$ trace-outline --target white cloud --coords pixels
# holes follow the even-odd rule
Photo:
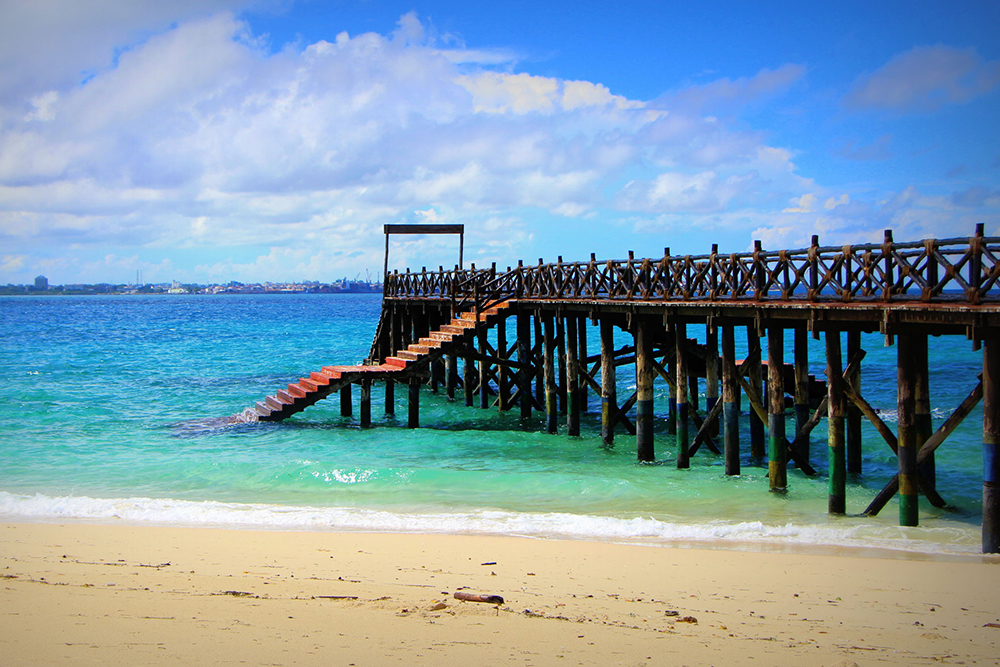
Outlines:
[[[960,49],[942,45],[917,47],[895,56],[873,73],[860,77],[845,102],[852,109],[882,109],[900,112],[935,110],[946,104],[962,104],[988,92],[1000,85],[1000,60],[986,61],[976,53],[975,49]]]
[[[830,192],[796,173],[792,149],[770,144],[766,135],[706,111],[749,103],[779,94],[804,76],[804,68],[788,64],[745,79],[726,79],[661,98],[655,105],[618,95],[600,83],[493,70],[517,61],[514,55],[466,48],[408,14],[390,35],[336,33],[330,40],[268,52],[229,11],[204,16],[184,7],[173,26],[158,9],[139,3],[135,12],[116,4],[117,28],[83,24],[94,36],[94,46],[70,39],[68,50],[91,75],[83,82],[41,54],[28,59],[34,79],[11,82],[0,96],[0,243],[7,258],[0,265],[0,279],[33,277],[43,260],[67,273],[58,281],[123,280],[141,268],[151,280],[329,279],[380,266],[385,222],[442,220],[467,224],[467,254],[501,262],[525,252],[572,252],[532,246],[545,243],[601,244],[613,225],[646,231],[714,228],[742,241],[756,228],[851,229],[872,212],[852,193]],[[915,197],[881,205],[876,221],[947,205],[952,211],[982,200],[978,212],[990,219],[994,199],[973,190],[953,201]],[[458,253],[449,240],[398,242],[392,261],[452,265]],[[51,28],[54,22],[33,15],[33,21]]]

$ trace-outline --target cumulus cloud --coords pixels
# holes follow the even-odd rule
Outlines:
[[[329,279],[381,267],[382,224],[397,221],[466,223],[467,252],[479,261],[509,261],[545,241],[550,228],[560,228],[559,242],[593,245],[611,225],[654,233],[665,228],[738,230],[741,239],[780,213],[779,228],[815,225],[818,216],[855,222],[871,211],[842,192],[829,192],[796,173],[792,149],[771,144],[766,135],[710,114],[778,95],[806,74],[802,65],[783,65],[746,78],[725,79],[675,92],[651,103],[621,96],[599,82],[561,79],[512,70],[516,54],[467,47],[407,13],[389,34],[332,32],[328,40],[270,50],[219,0],[218,4],[180,3],[176,14],[142,2],[100,5],[105,24],[86,19],[80,28],[94,40],[75,40],[68,26],[15,5],[14,14],[67,37],[66,59],[76,59],[72,67],[24,45],[30,77],[0,78],[0,242],[4,249],[0,278],[32,279],[41,266],[60,267],[69,282],[130,277],[137,269],[155,280]],[[456,249],[443,240],[412,240],[393,246],[394,262],[452,265]],[[981,200],[987,217],[994,199],[976,192],[932,204],[956,209]],[[76,7],[51,0],[47,8],[77,16]],[[896,203],[897,211],[933,206],[908,200]],[[16,47],[3,43],[0,58],[10,57]],[[198,13],[196,5],[224,11]]]
[[[1000,83],[1000,60],[986,61],[973,48],[960,49],[942,45],[917,47],[895,56],[879,69],[858,79],[845,101],[848,107],[854,109],[878,109],[898,112],[933,111],[945,105],[966,103],[995,89]]]

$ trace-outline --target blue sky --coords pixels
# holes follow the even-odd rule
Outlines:
[[[27,283],[44,273],[53,284],[144,280],[193,282],[327,280],[381,270],[385,222],[465,223],[467,260],[480,264],[597,257],[707,252],[713,242],[724,252],[744,251],[758,238],[766,248],[803,247],[814,233],[830,245],[876,241],[890,227],[898,239],[968,236],[978,221],[1000,236],[1000,5],[994,2],[740,3],[730,2],[506,3],[284,0],[251,1],[205,0],[106,2],[0,0],[0,283]],[[394,240],[391,262],[394,267],[452,265],[458,252],[453,240]]]

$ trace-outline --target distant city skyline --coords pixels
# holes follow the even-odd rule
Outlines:
[[[816,233],[824,245],[877,242],[888,227],[898,240],[968,236],[983,222],[988,235],[1000,235],[1000,9],[998,2],[770,3],[707,2],[531,3],[515,0],[491,7],[452,0],[282,0],[201,0],[108,2],[0,0],[0,284],[30,284],[41,274],[55,284],[126,283],[138,274],[151,283],[285,282],[382,273],[383,223],[465,223],[465,263],[509,265],[549,260],[657,255],[668,245],[674,254],[747,251],[758,238],[770,249],[805,247]],[[458,244],[447,238],[394,240],[390,268],[454,266]]]

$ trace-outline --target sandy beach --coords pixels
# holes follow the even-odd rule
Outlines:
[[[856,553],[830,555],[632,546],[598,543],[462,536],[287,532],[76,524],[2,524],[0,663],[5,665],[126,664],[382,665],[386,664],[753,665],[1000,664],[1000,562],[996,559],[944,559],[873,556]],[[457,600],[455,592],[503,596],[501,605]]]

